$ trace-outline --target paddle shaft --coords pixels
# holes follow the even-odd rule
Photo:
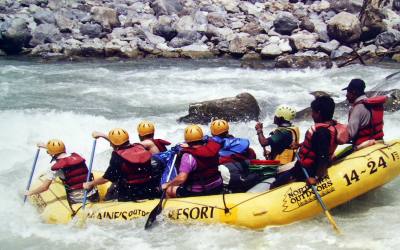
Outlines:
[[[336,232],[339,233],[340,233],[340,231],[336,223],[333,218],[329,212],[329,211],[322,199],[315,186],[316,185],[310,185],[315,195],[316,196],[319,203],[323,209],[329,221],[333,227]],[[308,173],[304,167],[301,167],[304,174],[307,179],[310,178]]]
[[[161,213],[162,209],[162,205],[164,200],[166,196],[166,190],[164,190],[161,195],[160,200],[156,207],[151,211],[147,220],[145,224],[145,230],[149,229],[153,223],[156,219],[157,215]],[[166,181],[167,183],[170,179],[171,175],[174,168],[177,157],[177,154],[175,154],[170,168],[169,171]]]
[[[34,172],[38,158],[40,150],[40,148],[38,148],[36,152],[35,156],[31,170],[30,177],[26,187],[26,191],[27,191],[31,188],[30,187],[34,173]],[[24,204],[26,201],[27,197],[28,196],[24,195]]]
[[[94,157],[95,150],[96,146],[97,139],[94,139],[93,143],[92,148],[90,159],[89,165],[88,172],[86,179],[86,181],[87,183],[90,179]],[[86,203],[87,199],[87,195],[88,191],[89,190],[85,189],[82,204],[82,212],[85,208]]]

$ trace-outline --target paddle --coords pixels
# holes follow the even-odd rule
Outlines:
[[[79,226],[83,226],[86,220],[87,215],[85,209],[87,199],[87,195],[88,191],[89,190],[85,189],[82,202],[81,213],[80,219],[78,223]],[[94,156],[96,145],[97,139],[94,139],[93,143],[92,148],[89,165],[88,169],[88,173],[86,178],[86,182],[89,182],[92,170],[93,160],[94,160]]]
[[[166,196],[166,190],[164,190],[162,194],[159,202],[155,208],[151,211],[147,220],[145,224],[145,230],[151,228],[151,227],[155,221],[157,216],[162,212],[162,205],[164,200]],[[172,171],[174,168],[177,156],[177,153],[176,153],[173,160],[167,177],[166,182],[168,182],[172,173]]]
[[[315,186],[316,185],[310,185],[315,195],[316,196],[319,203],[323,209],[325,213],[326,216],[336,232],[339,234],[340,234],[340,231],[336,223],[330,213],[322,199],[317,190]],[[304,167],[301,167],[303,172],[307,179],[310,178],[308,173],[305,169]]]
[[[26,191],[29,191],[33,176],[36,165],[38,158],[40,150],[40,148],[39,146],[36,152],[32,167],[29,180],[26,187]],[[26,201],[27,197],[28,196],[24,195],[24,204]]]

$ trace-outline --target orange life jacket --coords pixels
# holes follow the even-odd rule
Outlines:
[[[62,170],[64,177],[62,180],[64,184],[68,190],[75,190],[83,188],[83,183],[86,182],[88,171],[87,167],[85,163],[85,159],[73,152],[70,156],[63,158],[57,159],[55,164],[50,169],[54,171]]]
[[[133,144],[128,147],[115,151],[123,160],[121,168],[122,174],[126,183],[131,184],[141,184],[149,182],[152,178],[151,173],[151,158],[152,154],[148,151],[140,144]]]
[[[383,129],[384,122],[383,120],[384,110],[384,106],[383,106],[387,99],[387,96],[377,96],[375,97],[367,98],[355,103],[353,107],[362,104],[370,111],[371,115],[370,123],[365,127],[359,129],[356,135],[353,139],[353,144],[357,146],[366,141],[372,139],[379,140],[383,139],[384,134]],[[351,113],[350,111],[349,116],[350,118]]]
[[[315,162],[316,158],[316,153],[313,151],[312,146],[312,142],[311,144],[312,137],[315,131],[320,128],[326,128],[329,130],[331,137],[329,148],[329,154],[330,158],[332,157],[337,146],[337,133],[335,127],[336,122],[334,121],[333,121],[329,123],[317,123],[310,128],[306,133],[304,141],[301,146],[299,152],[299,161],[302,166],[307,168],[311,168],[314,167]]]

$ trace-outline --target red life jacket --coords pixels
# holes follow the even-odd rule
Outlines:
[[[57,159],[55,164],[50,169],[54,171],[62,170],[64,177],[62,180],[67,189],[72,190],[83,189],[83,183],[86,182],[88,171],[87,167],[85,163],[85,159],[73,152],[70,156],[63,158]]]
[[[256,159],[256,155],[255,151],[251,148],[249,147],[247,151],[243,154],[238,154],[238,153],[227,156],[220,156],[219,160],[219,164],[222,164],[234,162],[239,162],[249,160]]]
[[[199,184],[206,185],[221,178],[220,173],[218,169],[219,161],[219,151],[221,146],[213,140],[208,140],[206,145],[195,148],[190,147],[188,148],[183,148],[180,152],[191,154],[195,159],[197,164],[197,168],[192,172],[189,175],[188,179],[186,183],[188,185]]]
[[[326,128],[329,130],[331,137],[329,149],[329,154],[331,159],[337,146],[336,139],[337,134],[336,130],[334,126],[335,122],[330,124],[326,123],[317,123],[310,128],[306,133],[304,141],[301,146],[299,152],[299,161],[302,166],[307,168],[311,168],[315,166],[314,165],[316,158],[316,153],[312,150],[312,146],[311,141],[312,141],[312,137],[315,131],[320,128]]]
[[[167,146],[169,145],[172,144],[168,141],[161,139],[150,139],[156,146],[160,152],[164,152],[167,151],[166,145]]]
[[[148,151],[140,144],[135,143],[125,148],[116,151],[116,154],[120,156],[123,160],[121,168],[122,174],[124,177],[124,181],[129,184],[142,184],[150,181],[152,177],[151,176],[151,158],[152,154]]]
[[[370,123],[364,128],[360,128],[353,140],[354,145],[359,145],[364,142],[371,139],[379,140],[383,139],[384,134],[383,129],[383,124],[384,106],[383,106],[387,99],[387,96],[377,96],[375,97],[367,98],[360,101],[354,104],[354,108],[357,105],[362,104],[370,111],[371,115]],[[351,113],[350,111],[349,116],[350,118]]]

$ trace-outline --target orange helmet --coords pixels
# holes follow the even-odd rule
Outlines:
[[[125,129],[120,128],[116,128],[109,131],[108,137],[109,139],[112,144],[118,146],[123,144],[129,141],[129,136]]]
[[[151,122],[147,121],[143,121],[139,123],[137,127],[138,134],[141,136],[145,136],[150,134],[154,134],[155,128],[154,124]]]
[[[198,125],[190,125],[185,129],[184,133],[184,137],[186,142],[192,142],[199,141],[203,139],[203,132],[200,126]]]
[[[214,136],[222,134],[229,131],[229,125],[227,121],[220,119],[212,122],[210,127],[211,133]]]
[[[48,141],[46,146],[47,150],[47,153],[52,156],[57,155],[61,153],[65,153],[65,147],[64,143],[60,140],[56,139],[52,139]]]

